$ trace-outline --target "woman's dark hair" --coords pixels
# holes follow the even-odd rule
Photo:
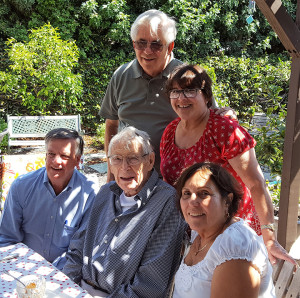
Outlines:
[[[223,200],[225,200],[228,207],[228,215],[227,223],[237,213],[240,203],[243,198],[243,190],[241,186],[238,182],[228,171],[218,164],[206,162],[201,163],[197,163],[184,170],[176,184],[177,196],[176,203],[178,210],[182,213],[180,206],[180,201],[182,193],[182,190],[187,180],[191,178],[195,173],[199,172],[208,175],[210,179],[214,182],[218,189],[220,193]],[[228,196],[232,192],[233,196],[232,200],[228,199]]]
[[[201,90],[207,101],[207,106],[209,109],[212,105],[212,81],[206,71],[201,67],[197,65],[186,64],[182,64],[174,69],[170,76],[166,82],[165,89],[168,95],[171,90],[177,85],[182,89],[191,88],[189,89],[196,88],[201,89]]]

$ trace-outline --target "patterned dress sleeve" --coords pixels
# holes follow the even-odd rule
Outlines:
[[[217,115],[212,112],[212,126],[213,135],[216,143],[219,148],[221,155],[223,159],[228,160],[233,158],[255,147],[256,143],[254,139],[244,128],[234,121],[233,121],[228,118]]]

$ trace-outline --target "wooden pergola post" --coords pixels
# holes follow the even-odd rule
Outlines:
[[[276,32],[282,43],[292,58],[292,62],[288,101],[288,105],[283,160],[283,165],[281,181],[281,190],[279,210],[278,236],[278,240],[282,246],[289,250],[296,239],[297,235],[298,205],[300,193],[300,98],[300,33],[299,29],[300,19],[300,0],[297,0],[297,18],[295,23],[291,18],[280,0],[255,0],[258,6],[269,22],[275,32]]]
[[[300,58],[292,58],[292,66],[291,73],[287,115],[285,139],[283,159],[283,164],[281,180],[281,189],[279,211],[278,236],[278,241],[288,250],[289,250],[297,237],[298,204],[299,200],[300,180],[300,122],[299,82],[300,76]]]

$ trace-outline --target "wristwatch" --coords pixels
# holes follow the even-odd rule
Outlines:
[[[275,224],[274,223],[270,223],[272,224],[261,225],[261,230],[266,229],[268,229],[274,232],[275,232]]]

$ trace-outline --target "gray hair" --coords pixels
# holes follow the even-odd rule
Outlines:
[[[135,41],[140,26],[150,26],[151,35],[156,36],[158,35],[158,30],[161,30],[163,36],[168,45],[176,39],[177,30],[176,29],[176,24],[175,20],[168,16],[164,12],[157,10],[153,9],[145,12],[139,15],[134,22],[131,27],[131,31],[130,35],[132,40]]]
[[[148,133],[145,132],[137,129],[134,127],[130,126],[124,128],[113,137],[110,142],[108,148],[108,156],[112,155],[111,154],[112,149],[115,144],[119,142],[125,143],[124,149],[129,147],[129,146],[133,141],[137,141],[138,143],[142,145],[143,150],[143,154],[148,154],[152,152],[153,152],[153,150]]]
[[[81,156],[83,153],[84,142],[83,139],[76,130],[69,129],[65,128],[57,128],[48,132],[45,137],[45,143],[46,151],[50,141],[56,139],[71,139],[75,140],[77,145],[76,148],[76,153],[75,151],[76,156]]]

